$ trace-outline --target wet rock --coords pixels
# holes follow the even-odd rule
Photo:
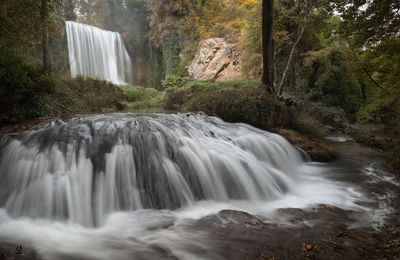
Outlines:
[[[229,44],[222,38],[211,38],[200,42],[199,49],[194,59],[188,68],[189,76],[195,79],[206,79],[229,80],[238,78],[241,74],[241,63],[240,54],[237,49],[233,44]]]
[[[286,138],[289,142],[303,150],[307,152],[310,156],[313,161],[322,162],[327,162],[338,157],[338,154],[334,146],[321,139],[322,140],[316,140],[312,139],[293,130],[285,129],[275,129],[275,132],[281,135]]]
[[[39,260],[41,259],[31,248],[27,247],[23,247],[19,245],[14,245],[6,243],[0,243],[0,259],[11,260]]]
[[[7,125],[0,127],[0,136],[3,135],[15,135],[22,132],[30,130],[35,127],[37,127],[37,126],[55,119],[55,117],[47,116],[38,118],[31,119],[27,119],[19,123],[8,125]]]

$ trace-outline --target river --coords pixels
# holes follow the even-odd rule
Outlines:
[[[0,145],[0,242],[6,255],[14,255],[15,245],[22,245],[24,259],[244,259],[253,257],[293,259],[317,252],[316,242],[329,232],[352,233],[357,239],[344,238],[339,235],[324,247],[332,249],[331,259],[362,257],[369,235],[379,231],[397,208],[393,205],[400,183],[382,167],[379,153],[360,146],[344,136],[336,135],[327,138],[339,148],[341,156],[331,163],[318,163],[310,161],[306,153],[293,146],[281,136],[243,124],[232,124],[204,114],[119,113],[115,114],[79,116],[68,120],[53,120],[18,135],[1,137]]]

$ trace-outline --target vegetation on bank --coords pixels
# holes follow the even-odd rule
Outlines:
[[[218,116],[227,121],[232,122],[241,122],[248,123],[257,127],[265,129],[271,129],[277,126],[284,126],[288,124],[287,120],[289,116],[285,116],[288,112],[284,104],[276,100],[271,96],[266,94],[264,88],[251,84],[245,84],[239,81],[223,82],[220,83],[211,81],[195,81],[186,83],[182,88],[172,88],[167,90],[164,104],[164,108],[171,110],[188,111],[202,111],[209,115],[213,115]]]
[[[40,65],[31,64],[24,58],[12,52],[0,54],[0,94],[1,98],[0,107],[0,125],[16,123],[26,119],[34,118],[42,116],[55,116],[80,113],[105,112],[119,110],[124,108],[123,102],[129,99],[122,90],[113,84],[104,81],[88,78],[79,77],[75,79],[68,78],[62,79],[57,79]]]
[[[45,96],[54,94],[56,90],[56,79],[41,66],[36,66],[28,62],[22,57],[12,52],[3,52],[0,56],[0,94],[1,98],[0,107],[0,124],[17,122],[25,118],[29,118],[41,116],[45,110],[46,103],[44,99]]]
[[[118,87],[120,87],[123,91],[127,99],[124,103],[127,109],[142,109],[151,108],[159,106],[165,94],[153,88],[145,88],[141,86],[122,85]]]

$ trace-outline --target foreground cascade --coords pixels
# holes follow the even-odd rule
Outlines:
[[[70,68],[72,78],[80,75],[97,78],[110,81],[116,84],[123,84],[132,83],[132,66],[130,57],[125,47],[121,34],[114,32],[102,30],[96,27],[73,22],[66,22],[66,30],[68,42],[69,58]]]
[[[6,209],[11,216],[67,220],[89,226],[101,225],[109,212],[145,209],[177,209],[201,200],[221,201],[242,200],[252,202],[277,200],[291,189],[297,177],[296,169],[302,162],[301,153],[284,139],[278,135],[259,130],[248,125],[226,123],[219,119],[202,115],[176,115],[156,114],[146,115],[124,114],[112,114],[75,118],[67,122],[55,121],[32,131],[13,137],[2,137],[0,144],[0,207]]]

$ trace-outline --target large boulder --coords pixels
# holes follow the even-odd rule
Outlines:
[[[190,77],[196,79],[208,79],[227,80],[236,79],[241,76],[241,63],[240,54],[234,44],[229,44],[222,38],[211,38],[206,40],[201,41],[199,45],[199,49],[194,59],[188,67],[188,72]]]

